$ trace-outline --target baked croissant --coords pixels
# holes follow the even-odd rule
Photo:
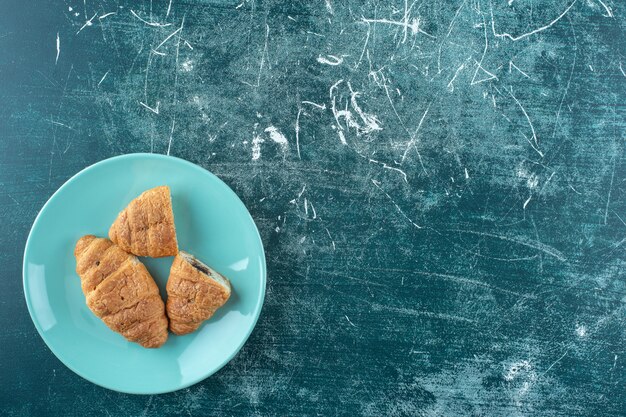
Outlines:
[[[194,331],[206,320],[213,316],[216,310],[225,304],[231,293],[231,287],[229,281],[223,276],[188,253],[181,251],[175,258],[171,268],[166,288],[168,296],[166,309],[170,322],[169,330],[178,335],[188,334]]]
[[[123,250],[138,256],[158,257],[173,256],[178,253],[178,248],[169,186],[160,186],[146,191],[130,202],[125,209],[121,211],[109,230],[109,238]]]
[[[112,330],[121,334],[130,341],[135,342],[147,348],[156,348],[164,344],[168,337],[168,322],[157,285],[143,264],[134,256],[125,252],[109,240],[91,235],[85,235],[77,242],[74,253],[76,258],[76,271],[80,277],[82,289],[86,297],[87,306],[97,316]]]

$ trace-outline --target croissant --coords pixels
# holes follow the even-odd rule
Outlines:
[[[138,256],[158,257],[173,256],[178,253],[178,248],[169,186],[160,186],[146,191],[130,202],[125,209],[121,211],[109,230],[109,238],[123,250]]]
[[[211,317],[217,309],[224,305],[230,296],[231,288],[229,281],[223,276],[188,253],[181,251],[175,258],[171,268],[166,288],[168,296],[166,309],[170,322],[170,330],[177,335],[187,334],[196,330],[203,322]]]
[[[77,242],[74,253],[76,258],[76,272],[80,276],[82,290],[86,297],[86,303],[92,312],[101,319],[110,329],[121,334],[130,341],[135,342],[147,348],[156,348],[164,344],[168,336],[168,322],[157,285],[143,264],[134,256],[125,252],[109,240],[91,235],[85,235]]]

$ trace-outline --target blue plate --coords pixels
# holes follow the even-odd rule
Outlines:
[[[257,321],[263,304],[266,282],[266,268],[263,246],[254,222],[244,205],[232,190],[213,174],[189,162],[169,156],[147,154],[130,154],[102,161],[81,171],[64,184],[46,203],[34,222],[25,249],[23,268],[24,292],[31,317],[42,338],[55,355],[74,372],[95,384],[121,392],[141,394],[165,393],[187,387],[215,373],[233,358],[247,340]],[[168,341],[159,349],[146,349],[125,339],[112,331],[87,308],[75,268],[74,245],[81,236],[88,234],[106,237],[111,224],[121,210],[140,193],[157,185],[170,185],[171,191],[179,248],[191,253],[229,278],[233,288],[230,300],[194,333],[183,336],[169,335]],[[165,297],[165,285],[173,258],[143,259]]]

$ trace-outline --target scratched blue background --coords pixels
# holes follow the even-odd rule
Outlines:
[[[625,145],[626,51],[624,38],[626,3],[613,0],[302,1],[298,2],[181,0],[155,2],[74,0],[42,2],[7,0],[0,15],[0,351],[0,410],[3,415],[123,416],[190,415],[508,415],[626,415],[626,176]],[[257,327],[241,353],[218,374],[188,389],[162,396],[129,396],[105,390],[78,377],[60,363],[39,338],[27,312],[21,285],[21,258],[29,228],[42,205],[61,184],[85,166],[112,156],[132,152],[168,153],[194,162],[217,174],[239,194],[258,224],[268,255],[267,301]]]

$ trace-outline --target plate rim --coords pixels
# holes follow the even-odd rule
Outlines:
[[[46,201],[37,214],[30,228],[24,249],[22,264],[22,280],[24,295],[31,320],[41,338],[56,358],[77,375],[90,382],[101,387],[117,392],[138,395],[151,395],[168,393],[187,388],[208,378],[218,372],[239,353],[255,329],[263,308],[267,283],[267,271],[265,250],[262,239],[255,221],[247,207],[230,186],[210,171],[196,164],[181,158],[169,155],[139,152],[119,155],[98,161],[80,170],[63,183]],[[164,160],[172,160],[177,163],[181,163],[206,175],[211,176],[224,186],[243,206],[247,215],[252,223],[261,248],[261,290],[256,302],[253,321],[245,336],[237,347],[217,366],[212,370],[174,388],[155,390],[128,390],[115,388],[96,381],[80,372],[67,362],[49,342],[44,335],[38,322],[33,315],[33,308],[27,292],[26,263],[33,231],[40,221],[42,215],[48,206],[58,195],[61,191],[67,187],[83,174],[99,166],[125,159],[142,158],[140,157]]]

